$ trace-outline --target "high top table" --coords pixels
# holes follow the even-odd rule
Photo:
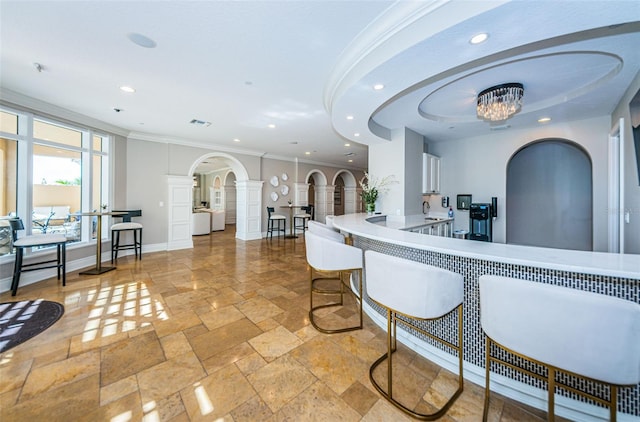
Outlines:
[[[110,212],[93,212],[79,213],[75,215],[84,216],[97,217],[96,240],[96,267],[79,273],[81,275],[98,275],[115,269],[115,266],[101,266],[101,248],[102,216],[120,216],[127,215],[127,212],[114,211]]]
[[[286,205],[284,206],[280,206],[281,209],[285,209],[288,208],[289,210],[290,234],[288,235],[284,235],[285,239],[294,239],[298,237],[298,236],[294,234],[293,210],[296,208],[302,208],[302,206],[290,205]]]

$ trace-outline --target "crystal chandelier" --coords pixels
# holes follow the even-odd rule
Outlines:
[[[499,85],[484,90],[477,96],[477,114],[478,118],[493,122],[506,120],[521,109],[522,103],[522,99],[524,92],[523,85],[519,83],[508,83]]]

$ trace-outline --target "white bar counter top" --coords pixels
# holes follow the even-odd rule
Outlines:
[[[400,218],[389,216],[386,223],[373,223],[366,220],[385,219],[383,215],[370,216],[365,213],[336,216],[333,223],[335,227],[345,232],[375,240],[391,243],[407,247],[438,252],[477,259],[484,259],[501,263],[532,266],[557,270],[618,277],[640,280],[640,255],[568,250],[476,241],[471,240],[434,236],[410,232],[403,229],[417,226],[425,222],[425,215],[411,216]]]

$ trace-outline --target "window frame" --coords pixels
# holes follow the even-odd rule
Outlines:
[[[93,189],[94,183],[94,159],[100,156],[101,162],[100,181],[97,194],[99,198],[100,205],[110,203],[112,198],[113,162],[111,155],[113,147],[114,136],[103,130],[97,129],[84,125],[50,117],[30,111],[23,110],[0,104],[0,111],[18,115],[18,127],[17,134],[0,131],[0,137],[17,141],[17,162],[16,187],[18,194],[16,200],[16,214],[22,217],[27,235],[32,233],[33,187],[33,157],[34,145],[40,145],[80,153],[82,162],[81,177],[80,212],[87,212],[95,208],[92,204],[96,194]],[[77,147],[64,143],[33,137],[35,120],[45,123],[80,132],[81,136],[81,146]],[[91,238],[91,224],[81,224],[81,236],[79,241],[70,243],[67,247],[86,246],[96,242],[96,238]],[[103,242],[109,238],[109,224],[104,224],[100,238]],[[0,256],[0,263],[13,258],[13,252]],[[100,149],[94,149],[94,140],[96,136],[101,138]],[[87,217],[82,217],[85,223],[92,221]],[[44,248],[39,251],[47,251],[51,248]]]

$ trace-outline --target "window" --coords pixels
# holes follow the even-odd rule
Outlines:
[[[108,165],[109,135],[94,132],[90,128],[76,127],[30,114],[0,109],[0,164],[3,176],[0,182],[0,255],[11,253],[9,242],[3,247],[3,233],[10,237],[9,228],[3,228],[8,217],[17,215],[23,219],[27,234],[50,233],[64,233],[71,243],[96,239],[96,222],[76,215],[83,211],[97,210],[108,203],[109,181]],[[100,238],[106,238],[109,232],[105,228]]]

